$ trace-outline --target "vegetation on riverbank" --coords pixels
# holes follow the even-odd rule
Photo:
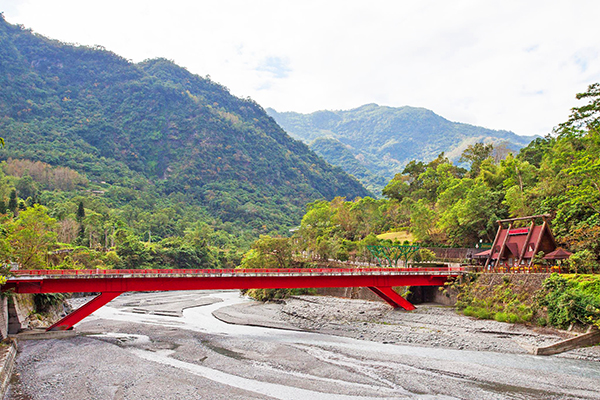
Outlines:
[[[539,305],[547,313],[547,323],[550,325],[565,328],[572,324],[587,325],[593,324],[600,328],[600,275],[560,275],[554,274],[546,280],[542,289],[539,293],[537,301]]]
[[[565,329],[572,325],[584,326],[595,325],[600,327],[600,275],[551,274],[527,274],[470,274],[461,281],[453,283],[450,290],[457,292],[457,309],[462,311],[465,315],[483,319],[494,319],[501,322],[522,323],[529,323],[541,326],[551,326]]]

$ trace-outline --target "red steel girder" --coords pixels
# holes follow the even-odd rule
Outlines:
[[[2,288],[2,291],[13,290],[17,293],[41,293],[106,292],[153,291],[192,290],[260,289],[281,288],[340,287],[381,287],[404,286],[442,286],[448,279],[449,275],[348,275],[332,276],[324,275],[234,276],[223,276],[171,277],[167,276],[141,277],[132,276],[92,277],[70,277],[31,279],[10,278]]]
[[[80,307],[51,326],[46,329],[46,331],[66,330],[72,328],[77,323],[97,310],[118,296],[123,292],[106,292],[99,295]]]
[[[390,287],[369,287],[369,289],[379,296],[394,308],[402,308],[406,310],[414,310],[416,307],[411,303],[405,299]]]
[[[391,286],[441,286],[450,278],[458,275],[462,272],[435,270],[370,269],[338,270],[317,269],[313,270],[258,270],[254,271],[200,270],[191,272],[182,270],[163,271],[157,270],[107,271],[99,270],[63,271],[59,270],[21,271],[14,277],[9,278],[6,284],[2,286],[2,291],[13,291],[17,293],[49,293],[100,292],[101,294],[86,304],[48,328],[48,330],[63,330],[68,329],[124,292],[133,291],[209,290],[240,289],[263,289],[321,287],[368,287],[394,308],[415,309],[413,305],[394,291]]]

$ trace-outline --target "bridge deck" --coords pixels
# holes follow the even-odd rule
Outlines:
[[[460,269],[438,268],[325,268],[312,269],[308,268],[296,269],[133,269],[103,270],[99,269],[91,270],[23,270],[11,271],[15,276],[8,279],[12,281],[30,279],[83,278],[111,278],[134,277],[139,278],[170,277],[174,278],[179,277],[271,277],[278,276],[282,277],[299,276],[374,276],[397,275],[425,275],[458,276],[464,272]]]
[[[13,271],[15,276],[10,277],[2,288],[2,292],[11,290],[17,293],[51,293],[96,292],[102,293],[90,302],[48,329],[68,329],[83,318],[124,292],[144,291],[201,290],[301,288],[322,287],[368,287],[395,308],[401,307],[408,310],[415,309],[412,305],[393,290],[393,286],[442,286],[450,278],[462,275],[463,271],[459,269],[439,268],[381,268],[309,269],[210,269],[188,270],[179,269],[125,270],[32,270]]]

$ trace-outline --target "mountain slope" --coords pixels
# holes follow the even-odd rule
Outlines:
[[[205,206],[215,216],[259,229],[272,229],[297,223],[306,203],[316,199],[343,196],[351,198],[370,194],[354,178],[326,163],[304,144],[291,138],[254,101],[233,97],[225,87],[193,74],[169,61],[160,59],[134,64],[104,49],[69,45],[48,39],[0,19],[0,129],[8,144],[0,153],[0,158],[26,158],[69,167],[85,174],[91,179],[155,192]]]
[[[430,161],[444,151],[452,160],[457,160],[464,149],[470,144],[478,142],[508,142],[508,147],[516,150],[528,144],[534,137],[523,137],[507,131],[497,131],[466,124],[451,122],[426,109],[409,107],[397,108],[368,104],[355,109],[343,111],[318,111],[311,114],[303,114],[291,112],[278,112],[272,109],[267,109],[267,113],[292,136],[305,142],[328,161],[343,168],[350,173],[356,169],[355,162],[342,157],[347,162],[341,162],[333,151],[322,152],[320,138],[331,138],[341,143],[371,174],[367,177],[356,175],[368,188],[377,193],[383,186],[377,182],[387,182],[411,160],[419,160]]]

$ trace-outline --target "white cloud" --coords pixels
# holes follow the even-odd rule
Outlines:
[[[597,17],[600,13],[600,1],[449,1],[437,0],[411,1],[255,1],[235,0],[213,1],[141,1],[107,0],[100,2],[24,0],[10,1],[10,7],[0,4],[9,22],[22,24],[41,34],[64,41],[91,45],[98,44],[136,62],[147,58],[166,57],[200,75],[208,75],[240,96],[250,96],[264,106],[283,111],[311,112],[320,109],[346,109],[373,102],[391,106],[408,105],[426,107],[451,120],[476,124],[491,128],[512,130],[520,134],[545,134],[568,116],[570,107],[577,105],[574,95],[600,79],[600,37],[597,33]]]

